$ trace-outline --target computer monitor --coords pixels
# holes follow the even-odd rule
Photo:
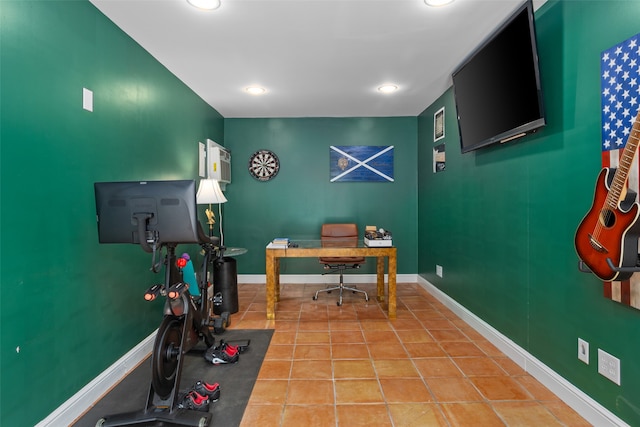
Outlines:
[[[151,250],[152,244],[157,245],[171,243],[198,243],[196,189],[195,180],[178,180],[170,181],[98,182],[94,184],[99,243],[124,243],[139,244],[147,251]]]

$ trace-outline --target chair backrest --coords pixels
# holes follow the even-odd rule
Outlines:
[[[328,223],[322,225],[321,232],[321,241],[323,247],[329,247],[333,246],[344,247],[357,247],[359,237],[357,225],[354,223],[340,223],[336,224]],[[320,263],[336,263],[340,264],[344,263],[355,264],[361,264],[365,262],[365,257],[320,257]]]
[[[359,237],[357,225],[353,223],[345,223],[341,224],[323,224],[321,231],[321,240],[333,240],[331,239],[340,240],[351,240],[348,238],[353,238],[357,239]]]

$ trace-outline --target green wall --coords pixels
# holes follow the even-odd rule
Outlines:
[[[223,118],[86,1],[5,1],[0,2],[0,144],[1,232],[0,313],[1,353],[0,426],[28,426],[40,421],[158,327],[163,304],[145,302],[141,295],[148,286],[163,279],[148,271],[152,258],[134,245],[99,245],[97,239],[93,184],[97,181],[180,179],[197,179],[197,142],[209,138],[223,140]],[[82,87],[94,91],[94,113],[82,109]]]
[[[591,275],[579,272],[573,242],[576,227],[591,205],[596,177],[600,169],[600,52],[639,32],[640,1],[549,1],[536,14],[540,63],[548,125],[538,133],[515,142],[461,155],[451,89],[420,115],[418,124],[419,188],[419,274],[445,292],[628,423],[640,426],[640,363],[640,312],[603,298],[602,283]],[[428,166],[433,146],[433,113],[444,105],[446,111],[446,172],[434,175]],[[597,373],[597,351],[598,347],[621,359],[621,386],[616,385]],[[590,366],[577,360],[577,337],[590,341]],[[443,279],[435,275],[435,264],[443,265]]]
[[[416,232],[417,210],[417,167],[416,163],[417,117],[397,117],[393,118],[305,118],[283,119],[225,119],[225,146],[232,151],[232,183],[227,187],[226,196],[229,201],[223,205],[225,245],[247,247],[250,255],[237,258],[239,274],[265,274],[264,246],[274,237],[285,236],[295,239],[318,239],[322,222],[356,222],[362,231],[365,225],[375,225],[392,231],[395,243],[399,248],[398,273],[415,273],[417,267]],[[375,183],[357,182],[330,182],[329,159],[331,145],[351,145],[394,146],[394,182]],[[258,149],[269,149],[276,153],[280,161],[280,172],[269,182],[260,182],[251,177],[247,169],[249,157]],[[303,259],[282,260],[282,274],[317,274],[321,272],[317,260]],[[375,262],[368,262],[359,273],[375,273]]]

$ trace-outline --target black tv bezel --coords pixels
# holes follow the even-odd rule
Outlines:
[[[541,82],[534,12],[532,0],[527,0],[513,11],[483,42],[468,55],[452,73],[454,99],[456,107],[456,113],[460,142],[460,147],[463,154],[496,144],[509,142],[518,139],[536,131],[546,125],[546,121]],[[538,118],[512,128],[482,140],[465,145],[460,115],[458,111],[458,98],[456,94],[456,87],[455,80],[457,75],[486,49],[488,45],[503,33],[523,12],[526,12],[529,26],[529,37],[535,82]]]
[[[195,180],[174,180],[172,181],[141,181],[95,182],[94,186],[99,243],[124,243],[139,244],[147,251],[149,241],[141,241],[138,221],[133,215],[151,211],[153,215],[145,221],[145,231],[157,238],[156,245],[186,243],[199,243]]]

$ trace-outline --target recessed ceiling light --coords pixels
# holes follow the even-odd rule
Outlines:
[[[266,92],[266,91],[264,88],[255,86],[252,86],[245,88],[245,91],[250,94],[255,95],[260,95]]]
[[[395,92],[398,88],[398,86],[391,84],[386,84],[379,87],[378,86],[378,91],[382,93],[390,93]]]
[[[214,10],[220,7],[221,3],[221,0],[187,0],[188,3],[193,6],[199,9],[206,10]]]
[[[428,6],[437,7],[444,6],[453,2],[455,0],[424,0],[425,2]]]

